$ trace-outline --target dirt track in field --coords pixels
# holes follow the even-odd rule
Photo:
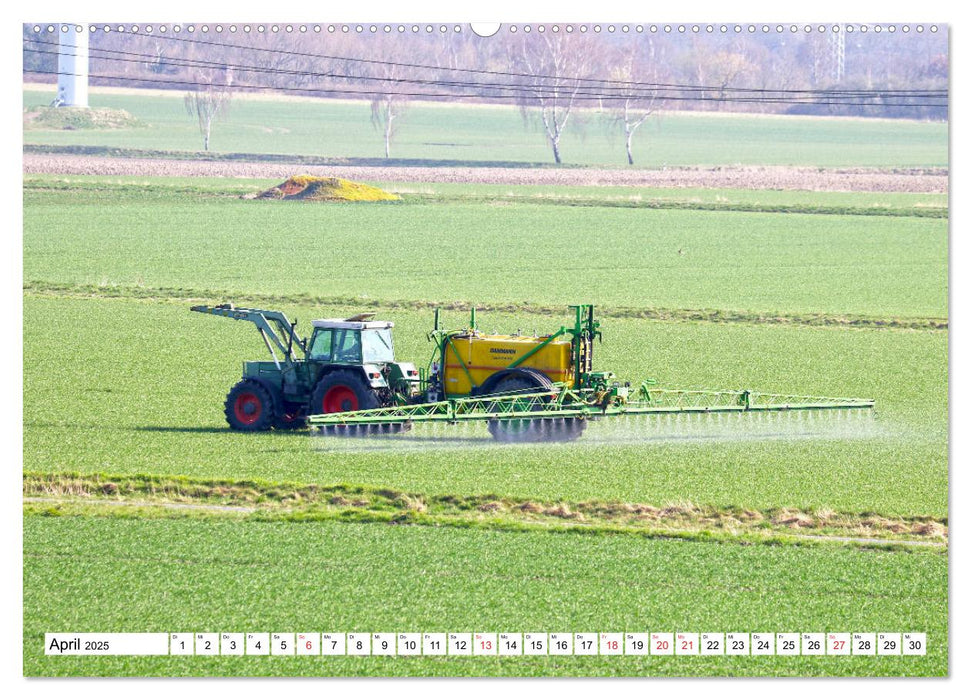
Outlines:
[[[338,177],[360,181],[506,184],[511,185],[623,186],[633,187],[885,192],[948,193],[948,174],[946,169],[895,169],[891,170],[855,168],[822,170],[810,167],[766,166],[744,166],[668,168],[661,170],[549,169],[535,168],[315,166],[251,162],[220,162],[126,158],[52,154],[23,154],[23,170],[25,174],[48,173],[78,175],[207,177],[226,177],[282,180],[296,174]]]

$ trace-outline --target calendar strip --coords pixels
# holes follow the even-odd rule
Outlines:
[[[926,632],[677,632],[345,632],[222,632],[172,632],[168,633],[46,633],[45,654],[49,656],[350,656],[375,657],[451,656],[925,656],[927,647]]]

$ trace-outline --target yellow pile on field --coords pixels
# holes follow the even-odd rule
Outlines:
[[[290,178],[284,182],[259,194],[257,198],[264,199],[301,200],[312,201],[375,201],[398,200],[398,196],[368,185],[337,178],[315,177],[307,175],[298,175]]]

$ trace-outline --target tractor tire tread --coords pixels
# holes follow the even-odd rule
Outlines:
[[[246,432],[254,432],[270,430],[276,424],[276,411],[275,404],[272,394],[260,383],[251,379],[242,379],[228,392],[224,405],[224,412],[227,423],[234,430]],[[236,417],[235,405],[237,397],[245,391],[254,394],[259,399],[261,406],[261,415],[252,423],[243,423]]]

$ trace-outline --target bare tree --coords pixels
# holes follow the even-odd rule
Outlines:
[[[152,58],[146,61],[145,65],[149,72],[155,74],[162,74],[175,72],[175,69],[169,65],[165,49],[162,45],[161,41],[156,40],[152,49]]]
[[[622,55],[611,75],[622,86],[617,92],[617,105],[614,109],[614,121],[623,127],[627,158],[630,165],[634,164],[632,145],[634,135],[638,128],[656,111],[658,102],[658,73],[653,41],[648,40],[648,57],[643,57],[638,54],[638,44],[632,44]],[[650,78],[650,83],[643,82],[645,78]]]
[[[531,109],[537,110],[556,164],[561,164],[560,141],[572,113],[577,96],[582,86],[581,79],[587,71],[591,53],[588,40],[583,36],[547,32],[539,35],[522,36],[521,41],[512,43],[512,61],[515,67],[529,75],[525,78],[518,78],[520,86],[524,84],[529,87],[520,93],[519,104],[525,120]]]
[[[755,69],[742,50],[717,51],[709,60],[709,69],[711,78],[718,88],[717,97],[723,101],[727,96],[729,89],[738,86],[741,78],[746,75],[754,73]],[[717,102],[719,110],[722,102]]]
[[[385,158],[390,158],[391,144],[397,133],[399,122],[397,121],[406,109],[407,100],[399,91],[398,84],[394,82],[388,82],[386,91],[373,94],[370,103],[372,125],[383,133],[385,150]],[[392,81],[396,78],[397,68],[396,63],[382,66],[386,77]]]
[[[395,120],[404,112],[404,104],[389,93],[371,100],[371,121],[375,127],[383,132],[385,148],[385,158],[390,158],[390,151],[392,142],[397,132],[398,125]]]
[[[395,43],[395,37],[379,36],[370,38],[372,42],[368,47],[368,56],[371,62],[364,65],[357,65],[349,70],[361,76],[348,82],[367,86],[372,126],[383,135],[385,158],[390,158],[392,145],[400,127],[402,117],[408,107],[411,84],[405,80],[411,77],[407,68],[398,62],[402,60],[401,47]]]
[[[212,77],[208,75],[200,79],[195,90],[186,93],[184,102],[187,113],[191,116],[197,117],[200,131],[203,137],[205,151],[209,150],[210,139],[213,121],[224,115],[228,109],[231,99],[231,88],[232,78],[230,73],[227,77],[225,84],[217,84],[213,82]]]

